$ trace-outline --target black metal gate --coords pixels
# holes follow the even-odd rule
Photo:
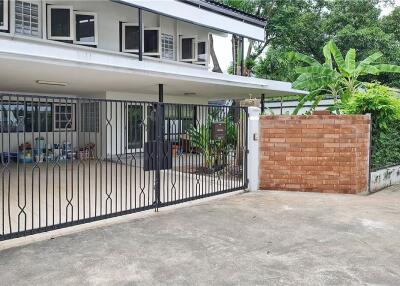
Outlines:
[[[247,152],[247,109],[238,107],[177,104],[66,97],[47,97],[10,94],[0,94],[0,173],[0,240],[23,236],[102,219],[161,207],[241,189],[247,188],[246,160]]]

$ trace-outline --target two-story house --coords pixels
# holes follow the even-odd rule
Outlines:
[[[217,158],[187,134],[187,129],[207,123],[215,108],[207,105],[210,100],[242,99],[252,95],[281,96],[302,93],[292,89],[290,83],[212,72],[210,35],[228,38],[232,33],[243,39],[264,41],[265,20],[207,0],[114,0],[110,1],[26,0],[0,0],[0,146],[2,178],[0,221],[5,221],[1,235],[59,227],[69,222],[74,222],[151,207],[154,200],[153,180],[157,183],[155,189],[160,189],[157,175],[146,175],[155,167],[143,161],[146,156],[155,159],[146,143],[155,141],[160,132],[168,139],[167,150],[180,154],[172,164],[180,176],[182,169],[194,164],[184,160],[196,160],[196,167],[207,165],[210,173],[226,169],[228,155],[242,183],[224,185],[227,179],[220,179],[220,188],[216,192],[245,186],[244,156],[245,148],[245,111],[235,112],[226,107],[220,108],[219,117],[213,116],[214,121],[226,121],[231,114],[235,119],[231,129],[219,130],[230,140],[218,138],[231,149],[220,151],[224,158]],[[156,118],[154,112],[158,102],[164,102],[161,121]],[[186,193],[186,197],[179,193],[177,201],[199,196]],[[170,191],[185,188],[172,183],[167,184]],[[207,178],[194,180],[184,181],[197,186]],[[129,174],[127,166],[138,171]],[[222,53],[231,53],[231,48],[227,47]],[[161,122],[163,131],[155,131]],[[185,173],[193,174],[192,168]],[[141,205],[133,204],[137,199]]]
[[[216,73],[210,72],[210,35],[228,36],[234,34],[244,38],[260,41],[264,40],[265,20],[219,5],[211,1],[179,1],[173,0],[151,1],[46,1],[42,0],[20,1],[0,0],[0,92],[24,95],[45,95],[147,101],[159,101],[159,85],[163,85],[164,101],[174,103],[207,104],[209,100],[222,99],[239,99],[264,93],[268,96],[295,94],[300,92],[292,89],[290,83],[273,81],[241,76]],[[75,108],[67,106],[70,116],[75,119]],[[57,108],[52,108],[51,112],[57,114]],[[232,53],[228,47],[224,53]]]

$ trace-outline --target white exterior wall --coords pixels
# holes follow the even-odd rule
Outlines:
[[[47,39],[47,5],[59,5],[72,6],[74,11],[87,12],[92,12],[97,14],[98,43],[97,48],[109,51],[120,52],[120,33],[119,29],[120,22],[129,23],[138,23],[138,9],[109,1],[56,1],[36,0],[39,4],[40,16],[41,20],[40,24],[41,38]],[[179,51],[179,35],[192,35],[197,36],[199,41],[206,41],[207,53],[209,53],[208,42],[208,34],[212,32],[211,29],[183,22],[175,19],[144,11],[143,12],[143,24],[144,28],[149,27],[161,27],[161,33],[166,33],[174,36],[174,46],[175,60],[179,59],[178,55]],[[15,30],[15,1],[10,1],[10,34],[14,34]]]
[[[395,185],[400,183],[400,165],[396,166],[395,166],[379,170],[371,173],[370,184],[370,192],[375,192],[381,190],[390,186]]]

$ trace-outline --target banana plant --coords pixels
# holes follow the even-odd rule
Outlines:
[[[344,58],[339,49],[332,39],[323,47],[323,53],[325,62],[321,63],[309,56],[299,53],[292,53],[297,60],[306,66],[297,67],[294,71],[300,75],[293,84],[294,88],[306,90],[310,93],[302,97],[293,113],[297,114],[307,101],[313,101],[312,109],[316,108],[320,100],[327,96],[331,96],[336,100],[343,102],[347,102],[352,95],[365,83],[359,80],[359,76],[372,75],[378,75],[382,73],[400,73],[400,66],[395,65],[378,63],[378,61],[384,55],[380,52],[376,52],[359,62],[356,61],[356,49],[349,49]]]

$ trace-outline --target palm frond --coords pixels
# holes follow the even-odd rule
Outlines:
[[[353,74],[355,70],[356,66],[356,50],[354,49],[349,49],[349,50],[346,55],[345,60],[345,65],[346,69],[349,74]]]
[[[297,60],[308,64],[314,66],[314,65],[319,66],[321,65],[318,61],[311,57],[297,52],[294,52],[294,55]]]
[[[337,65],[340,72],[346,74],[347,74],[347,72],[345,66],[345,61],[342,54],[339,49],[336,45],[333,40],[330,40],[327,44],[330,51]]]
[[[325,58],[325,65],[332,69],[333,68],[332,55],[329,49],[328,45],[325,45],[323,48],[323,54]]]
[[[400,66],[388,64],[381,64],[373,66],[378,69],[380,73],[400,73]]]

